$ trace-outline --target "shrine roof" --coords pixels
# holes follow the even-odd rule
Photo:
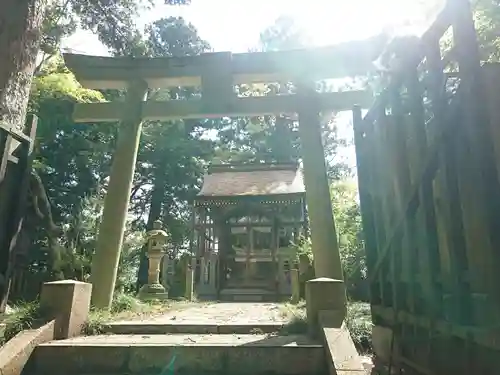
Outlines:
[[[205,175],[203,185],[198,197],[211,197],[216,198],[244,196],[262,196],[294,194],[301,194],[305,193],[305,189],[303,181],[302,171],[297,164],[262,164],[232,165],[228,164],[211,166]]]

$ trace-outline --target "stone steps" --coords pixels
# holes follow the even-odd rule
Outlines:
[[[54,341],[37,346],[33,355],[33,363],[37,375],[98,374],[180,374],[209,373],[245,375],[266,374],[289,375],[325,375],[327,367],[323,345],[317,343],[302,335],[276,336],[257,334],[214,334],[128,335],[123,334],[80,337],[66,340]]]
[[[281,322],[273,323],[222,323],[188,322],[170,323],[150,321],[152,322],[142,321],[131,321],[129,322],[115,322],[109,323],[103,326],[103,333],[120,334],[199,334],[254,334],[261,333],[265,334],[277,332],[283,328],[286,323]]]
[[[267,289],[251,287],[228,287],[220,291],[220,301],[246,302],[271,302],[276,301],[276,293]]]

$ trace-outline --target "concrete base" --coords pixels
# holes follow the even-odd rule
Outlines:
[[[54,334],[54,339],[62,339],[80,335],[89,313],[92,288],[91,284],[70,280],[58,281],[43,283],[40,301],[40,308],[46,317],[56,319]]]
[[[197,300],[200,301],[217,301],[218,299],[217,295],[215,294],[197,294]]]
[[[276,301],[276,293],[265,289],[255,288],[227,288],[220,291],[220,301],[246,302],[272,302]],[[280,301],[289,298],[289,294],[285,296],[279,296]]]
[[[347,308],[347,304],[345,286],[343,281],[326,278],[317,278],[306,282],[306,307],[308,324],[310,334],[314,336],[319,334],[320,332],[318,320],[319,313],[322,311],[335,312],[336,319],[336,327],[340,328],[346,316]]]
[[[156,374],[163,373],[205,373],[209,372],[252,375],[264,373],[286,375],[326,375],[326,361],[323,346],[316,343],[303,336],[234,335],[102,335],[104,336],[82,337],[68,340],[56,341],[38,346],[35,351],[34,358],[37,373],[57,375],[100,373]]]
[[[160,284],[145,284],[147,285],[143,285],[139,291],[138,296],[141,300],[151,300],[158,299],[162,300],[164,299],[168,299],[168,291]]]
[[[372,329],[372,344],[374,352],[376,355],[378,364],[386,364],[392,361],[394,363],[397,361],[399,349],[397,340],[393,340],[393,333],[392,329],[385,327],[375,325]]]

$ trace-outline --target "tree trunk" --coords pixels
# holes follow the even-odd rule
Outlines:
[[[0,122],[8,127],[13,127],[24,131],[27,104],[41,36],[41,28],[46,4],[46,0],[0,0]],[[11,250],[17,236],[18,231],[13,238],[2,240],[1,257],[3,261],[0,277],[0,313],[4,310],[7,301],[13,265],[13,256]],[[0,220],[0,232],[11,234],[11,228],[20,228],[22,222],[11,222],[23,219],[13,217],[7,212],[6,220]],[[0,194],[0,206],[9,207],[13,199],[17,201],[23,197],[14,197],[18,192],[12,197],[6,185],[7,177],[3,182],[3,194]],[[7,243],[11,244],[9,246],[3,245]],[[0,153],[5,152],[1,148]]]
[[[0,122],[22,129],[24,125],[30,88],[41,38],[41,27],[47,0],[0,0],[0,48]]]

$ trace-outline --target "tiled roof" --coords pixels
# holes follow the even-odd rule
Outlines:
[[[305,189],[303,183],[302,172],[298,166],[294,164],[273,165],[271,164],[258,164],[234,167],[235,166],[215,166],[208,170],[205,176],[202,188],[198,196],[203,197],[251,196],[259,196],[289,194],[304,193]]]

